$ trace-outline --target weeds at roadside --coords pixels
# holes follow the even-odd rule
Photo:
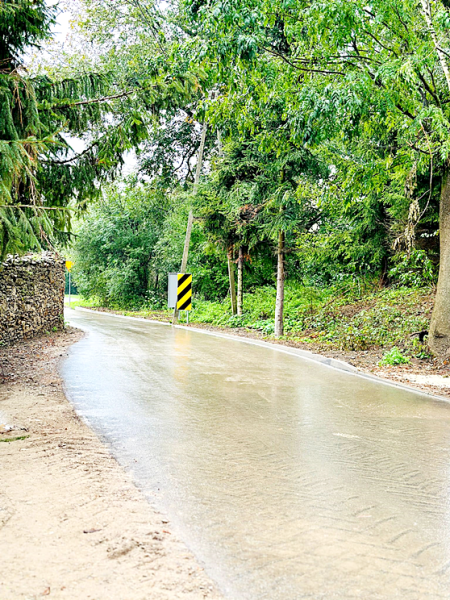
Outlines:
[[[313,288],[296,284],[286,284],[284,332],[284,340],[318,345],[323,348],[347,351],[359,351],[396,346],[403,352],[420,359],[430,358],[426,345],[412,337],[413,333],[428,329],[433,301],[432,289],[403,287],[378,289],[372,285]],[[244,294],[244,314],[232,316],[229,298],[222,302],[210,302],[194,296],[193,309],[189,318],[191,324],[202,324],[228,328],[241,328],[259,333],[270,338],[274,333],[274,313],[276,290],[267,285],[253,293]],[[172,311],[158,309],[135,310],[119,310],[121,314],[167,321],[172,319]],[[76,305],[94,308],[99,307],[99,300],[90,301],[82,300]]]
[[[30,435],[23,435],[25,436],[20,436],[9,438],[3,438],[5,439],[0,438],[0,443],[3,442],[11,442],[15,441],[24,440],[30,437]]]
[[[407,364],[410,363],[410,358],[402,354],[398,348],[395,345],[391,350],[385,353],[381,361],[378,362],[379,366],[395,366],[403,364]]]

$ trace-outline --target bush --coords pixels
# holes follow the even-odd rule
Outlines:
[[[285,335],[296,341],[319,343],[343,350],[360,350],[404,344],[419,358],[425,358],[426,348],[417,346],[417,340],[410,337],[411,333],[428,328],[432,302],[429,289],[391,288],[362,293],[363,286],[347,286],[343,288],[310,288],[287,281],[285,305]],[[208,323],[218,326],[241,327],[257,330],[267,335],[273,335],[274,329],[275,288],[267,286],[251,294],[244,294],[244,315],[231,317],[230,299],[220,303],[216,303],[195,299],[192,321]]]
[[[437,282],[437,272],[436,268],[424,250],[415,249],[409,254],[405,253],[399,254],[393,259],[396,264],[389,272],[389,276],[393,282],[398,282],[401,286],[416,287],[420,287]]]
[[[394,346],[391,350],[385,353],[382,360],[379,363],[380,366],[388,365],[393,366],[403,364],[408,364],[410,361],[410,359],[402,354],[398,348],[398,347]]]
[[[155,246],[165,218],[163,201],[157,192],[140,188],[131,184],[125,193],[120,190],[110,190],[103,201],[91,209],[79,229],[75,245],[75,259],[74,274],[79,293],[85,298],[99,297],[103,306],[138,308],[146,302],[146,296],[152,274],[151,269]]]

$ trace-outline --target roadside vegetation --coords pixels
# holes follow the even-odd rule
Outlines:
[[[430,354],[424,339],[429,324],[433,303],[434,291],[430,288],[418,288],[396,287],[377,289],[372,285],[363,290],[357,285],[349,286],[342,294],[342,286],[319,288],[288,284],[286,288],[285,331],[283,341],[304,346],[308,345],[313,350],[361,351],[383,349],[386,353],[382,362],[387,365],[406,364],[409,357],[428,359]],[[229,329],[237,329],[258,334],[267,339],[274,339],[274,310],[276,289],[268,286],[244,295],[244,311],[242,315],[231,315],[230,298],[217,302],[194,298],[193,309],[189,316],[189,323]],[[172,321],[173,310],[162,309],[161,304],[149,302],[134,308],[112,303],[109,310],[125,315],[167,321]],[[104,308],[104,303],[98,299],[77,301],[76,305],[91,308]],[[185,323],[186,318],[183,314],[180,322]]]
[[[54,247],[74,261],[73,286],[86,303],[112,310],[143,312],[169,318],[164,308],[168,273],[180,271],[188,220],[193,222],[187,269],[193,275],[194,307],[190,322],[244,329],[268,336],[351,351],[379,348],[391,353],[382,359],[398,365],[402,356],[446,358],[450,349],[450,66],[450,7],[441,0],[373,0],[370,7],[363,0],[266,1],[177,0],[162,7],[146,0],[76,0],[51,4],[41,0],[10,0],[0,3],[0,18],[6,25],[0,47],[0,254]],[[51,37],[58,10],[65,10],[71,19],[71,34],[62,45]],[[133,153],[133,175],[124,176],[122,167]]]
[[[345,237],[345,247],[338,229],[339,219],[322,205],[321,216],[328,223],[320,234],[293,231],[285,238],[290,250],[284,258],[285,277],[283,335],[276,335],[275,325],[277,289],[276,280],[277,259],[275,246],[263,233],[253,232],[255,238],[241,254],[235,246],[226,244],[228,233],[218,215],[204,214],[211,209],[199,203],[194,205],[196,215],[191,241],[189,270],[193,275],[193,309],[188,320],[193,324],[239,330],[264,337],[309,347],[314,350],[364,351],[378,349],[388,352],[397,347],[397,354],[386,356],[386,364],[404,364],[398,356],[426,359],[431,357],[426,341],[432,312],[437,274],[433,250],[414,249],[384,254],[384,272],[380,267],[379,233],[375,229],[371,236],[360,232],[358,223],[348,228],[352,235]],[[82,299],[77,305],[117,311],[123,314],[168,321],[172,321],[173,311],[167,309],[167,272],[178,272],[188,211],[193,205],[190,195],[178,191],[165,195],[132,176],[120,186],[105,187],[103,201],[93,206],[79,225],[72,251],[75,263],[72,275]],[[230,268],[243,291],[240,305],[233,306],[230,290]],[[206,182],[199,194],[206,194]],[[256,222],[246,226],[256,228]],[[179,317],[185,322],[186,314]]]

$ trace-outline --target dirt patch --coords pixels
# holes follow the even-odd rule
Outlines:
[[[57,369],[58,362],[66,354],[68,346],[83,335],[77,330],[72,329],[0,349],[0,475],[0,600],[51,598],[64,598],[72,600],[185,600],[217,599],[222,597],[194,557],[172,532],[170,523],[152,507],[92,431],[79,419],[64,395]]]

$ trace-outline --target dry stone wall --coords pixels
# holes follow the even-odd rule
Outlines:
[[[37,334],[57,328],[63,328],[65,269],[65,263],[63,259],[53,254],[47,252],[40,255],[13,256],[9,255],[4,263],[0,263],[0,343],[8,344],[24,338],[30,338]]]

